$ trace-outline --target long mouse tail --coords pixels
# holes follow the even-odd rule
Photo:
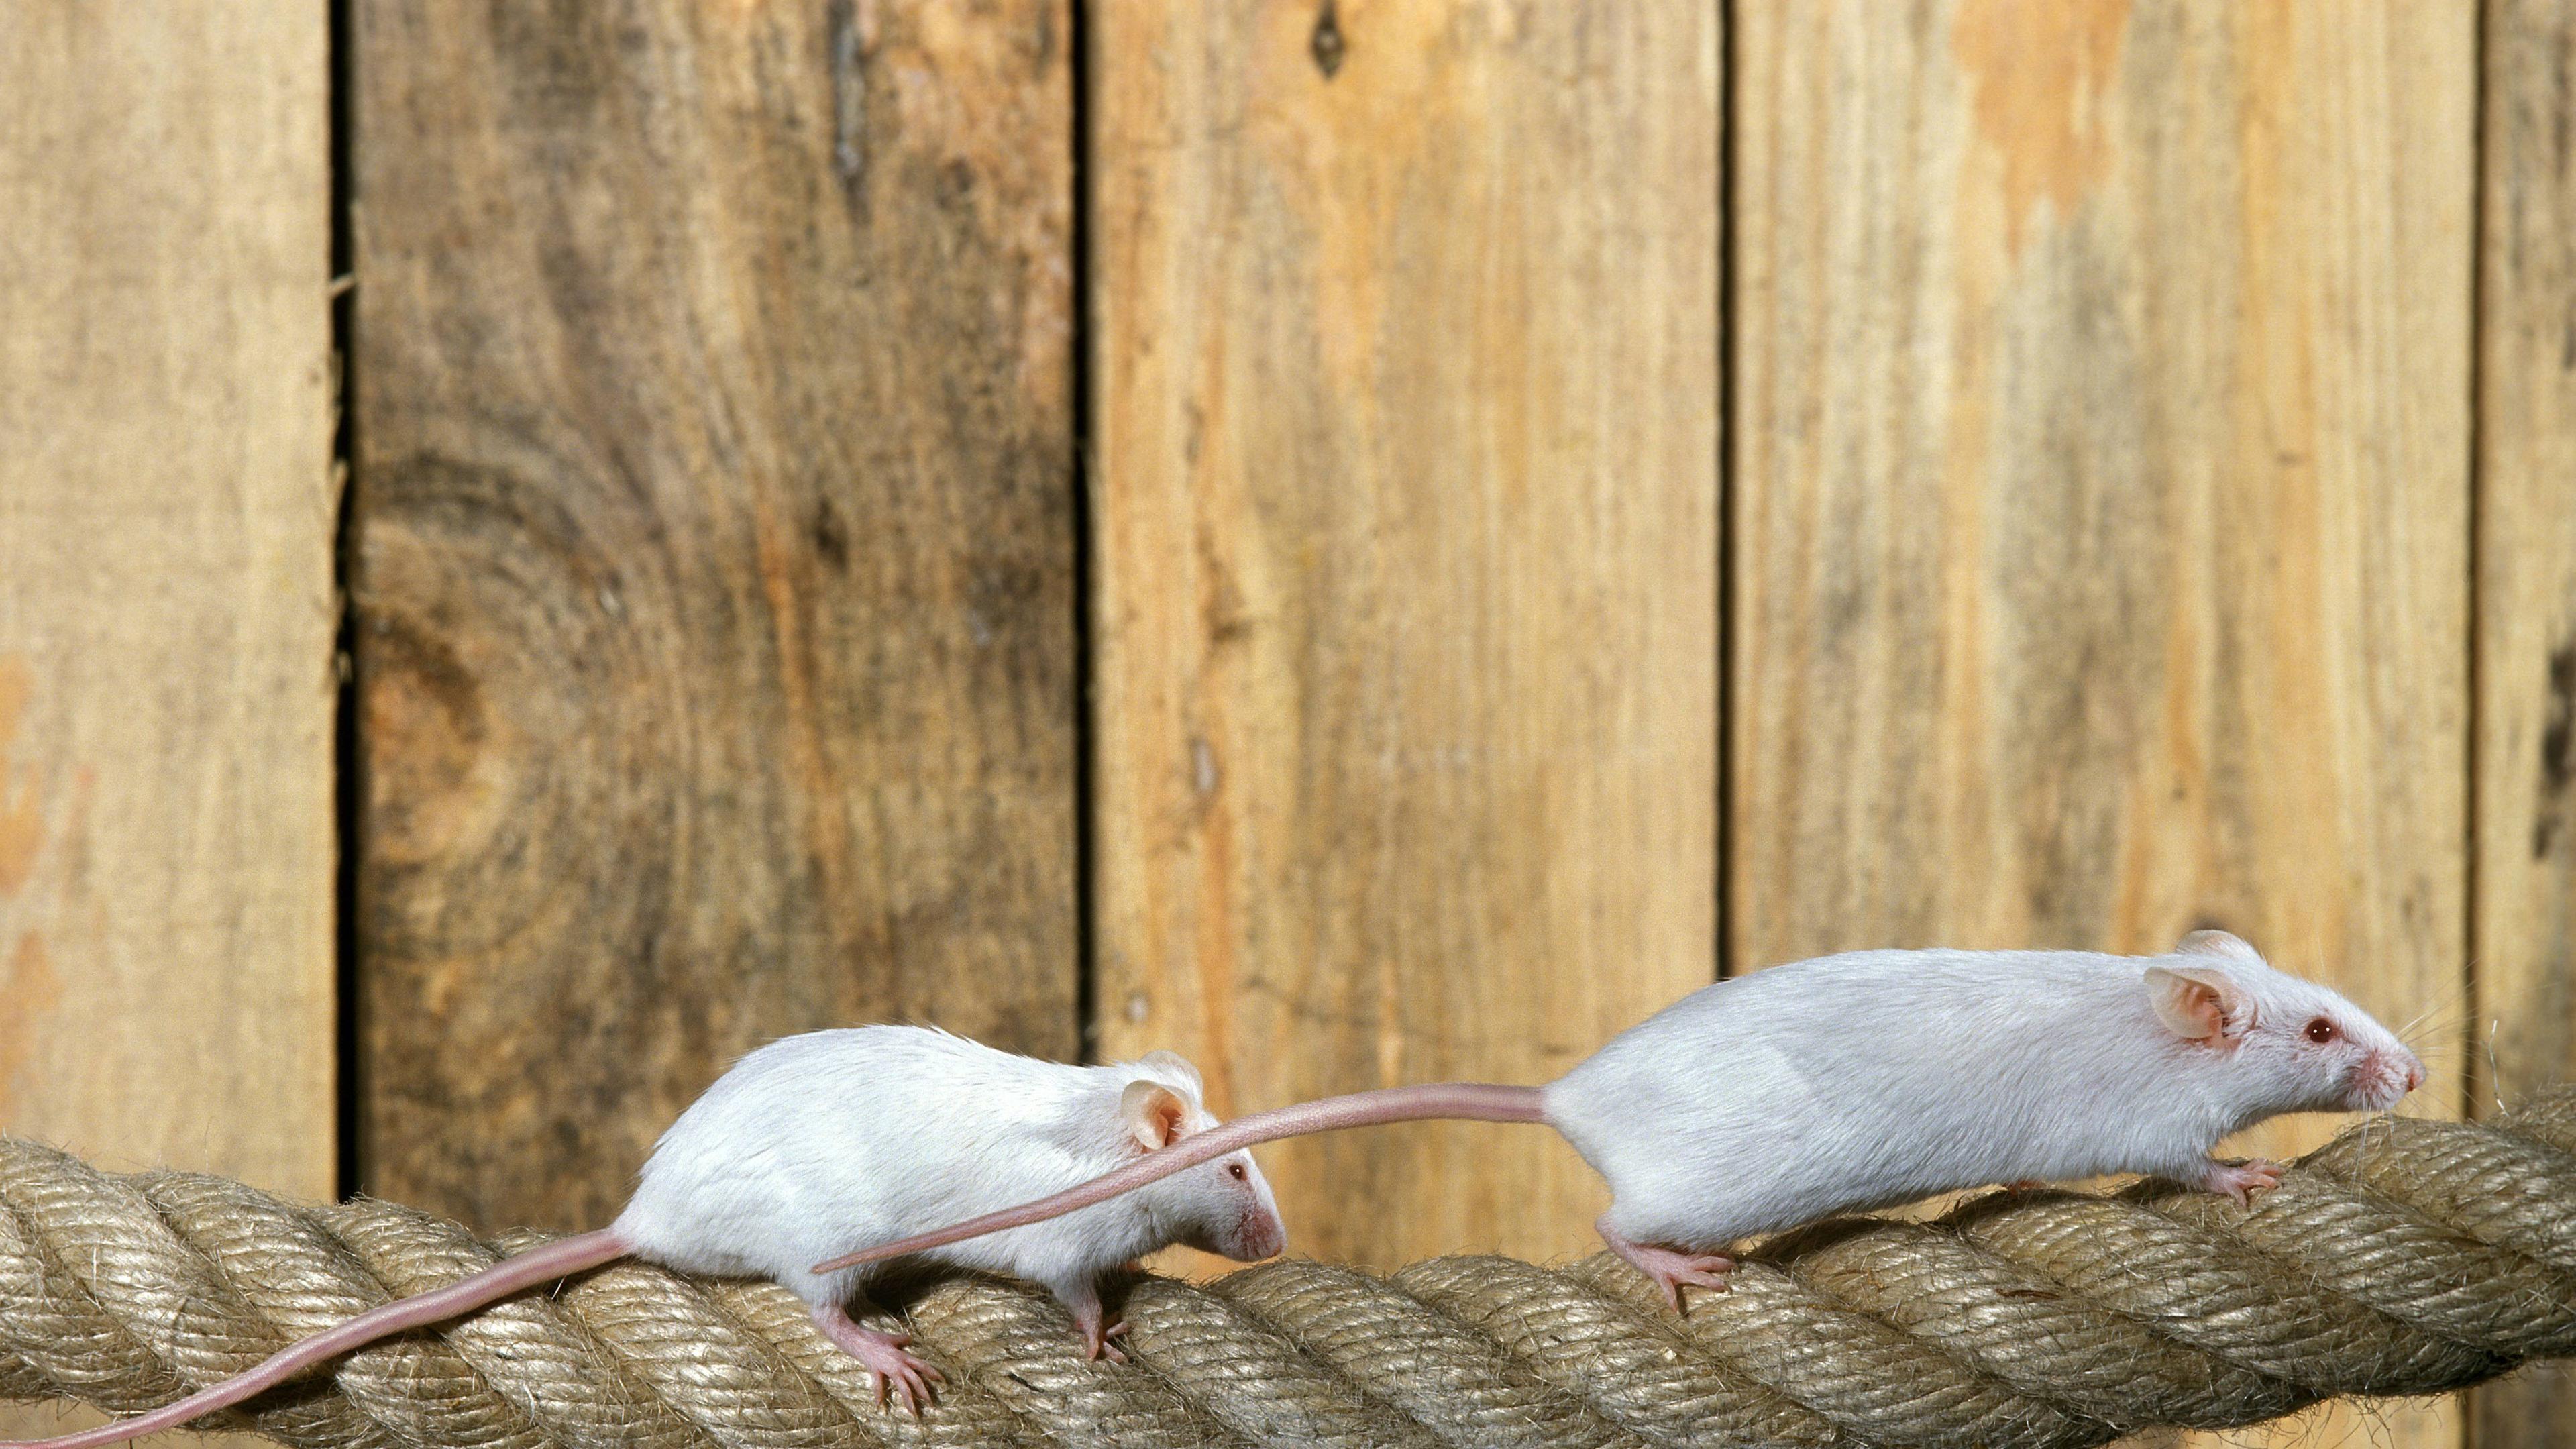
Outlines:
[[[0,1443],[0,1449],[96,1449],[181,1425],[203,1414],[234,1405],[288,1379],[303,1369],[403,1330],[455,1318],[527,1288],[605,1264],[627,1254],[631,1248],[610,1228],[560,1240],[519,1254],[453,1284],[379,1306],[323,1332],[290,1345],[254,1367],[145,1414],[52,1439]]]
[[[1545,1122],[1539,1088],[1477,1083],[1441,1083],[1370,1091],[1307,1102],[1245,1116],[1192,1136],[1091,1181],[1027,1204],[987,1214],[944,1228],[851,1253],[813,1266],[816,1274],[916,1253],[1058,1216],[1119,1195],[1210,1160],[1259,1143],[1339,1129],[1415,1120],[1464,1120],[1535,1123]]]

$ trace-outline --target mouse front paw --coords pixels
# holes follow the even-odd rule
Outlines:
[[[2282,1164],[2257,1157],[2241,1164],[2229,1164],[2210,1159],[2197,1186],[2204,1191],[2229,1196],[2241,1206],[2249,1206],[2253,1195],[2278,1188],[2284,1170]]]
[[[1111,1361],[1122,1365],[1128,1362],[1127,1356],[1116,1341],[1127,1335],[1130,1325],[1122,1318],[1088,1331],[1088,1357],[1095,1359],[1105,1357]]]
[[[1086,1359],[1096,1361],[1105,1358],[1116,1364],[1127,1364],[1128,1358],[1116,1341],[1127,1334],[1129,1326],[1123,1319],[1104,1308],[1094,1289],[1083,1287],[1070,1290],[1059,1290],[1059,1297],[1071,1313],[1084,1342]]]

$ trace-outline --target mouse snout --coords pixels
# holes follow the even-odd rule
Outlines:
[[[1277,1212],[1266,1205],[1244,1213],[1222,1255],[1237,1261],[1251,1262],[1273,1257],[1285,1250],[1286,1242],[1284,1222]]]
[[[2394,1046],[2371,1053],[2351,1082],[2352,1107],[2358,1110],[2384,1110],[2394,1106],[2408,1094],[2421,1087],[2426,1079],[2426,1071],[2420,1059],[2403,1047]]]
[[[1222,1201],[1213,1203],[1200,1221],[1208,1223],[1206,1247],[1234,1261],[1252,1262],[1275,1256],[1286,1249],[1286,1229],[1271,1189],[1248,1154],[1239,1154],[1223,1163],[1228,1189]]]

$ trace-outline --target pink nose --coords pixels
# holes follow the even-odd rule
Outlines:
[[[2406,1070],[2404,1082],[2406,1091],[2412,1092],[2421,1086],[2425,1078],[2425,1071],[2420,1062],[2410,1059]]]
[[[1284,1221],[1275,1214],[1247,1215],[1238,1234],[1237,1251],[1227,1255],[1239,1261],[1256,1261],[1278,1255],[1285,1247]]]

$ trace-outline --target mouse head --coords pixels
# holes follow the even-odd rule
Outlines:
[[[2188,1053],[2210,1052],[2206,1059],[2237,1080],[2262,1117],[2281,1112],[2382,1110],[2391,1107],[2426,1079],[2422,1062],[2382,1025],[2337,992],[2272,969],[2249,944],[2223,931],[2203,930],[2187,935],[2172,954],[2146,970],[2146,985],[2157,1016]]]
[[[1269,1186],[1247,1151],[1236,1151],[1197,1165],[1137,1190],[1135,1196],[1169,1232],[1170,1240],[1239,1261],[1254,1261],[1276,1255],[1285,1248],[1285,1229]],[[1201,1104],[1202,1083],[1194,1066],[1174,1053],[1156,1050],[1133,1064],[1137,1074],[1121,1094],[1121,1120],[1137,1152],[1159,1152],[1218,1123]]]

